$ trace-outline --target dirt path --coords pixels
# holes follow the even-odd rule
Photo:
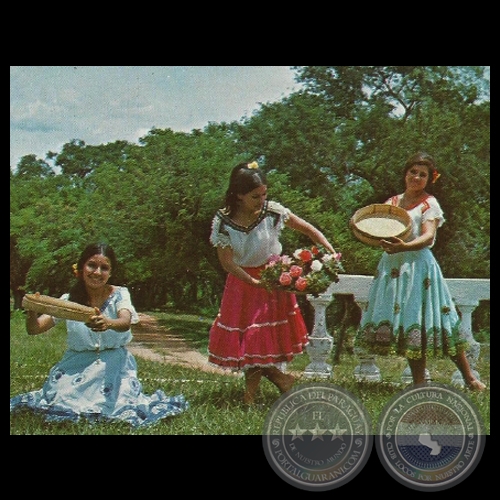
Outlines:
[[[149,360],[186,366],[192,368],[196,368],[206,372],[226,374],[231,373],[208,364],[208,358],[198,351],[191,349],[182,337],[176,335],[167,329],[159,325],[155,317],[139,313],[140,323],[132,326],[133,338],[132,342],[127,346],[130,352],[135,356],[141,357]]]

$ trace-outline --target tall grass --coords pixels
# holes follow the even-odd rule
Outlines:
[[[242,377],[234,374],[222,375],[204,372],[194,369],[150,361],[137,357],[138,374],[146,394],[150,394],[161,387],[168,395],[183,393],[190,404],[190,409],[181,415],[164,420],[148,428],[133,428],[124,423],[105,423],[93,424],[83,421],[76,423],[46,423],[42,416],[24,411],[10,415],[10,435],[260,435],[269,410],[279,396],[277,389],[267,380],[262,381],[255,407],[247,408],[242,403],[244,381]],[[17,311],[10,316],[10,396],[36,389],[41,387],[52,365],[61,358],[65,350],[66,336],[64,323],[60,323],[49,332],[38,336],[28,336],[25,329],[24,313]],[[333,366],[333,375],[330,382],[343,387],[359,398],[365,406],[371,418],[375,432],[377,420],[383,408],[404,386],[399,384],[401,374],[407,364],[403,358],[378,358],[377,363],[382,372],[384,381],[379,383],[357,382],[352,372],[358,363],[357,357],[347,354],[341,357],[340,363]],[[199,351],[206,353],[208,325],[211,319],[193,315],[176,315],[164,313],[150,313],[156,316],[161,324],[180,334]],[[490,392],[489,387],[484,393],[473,393],[463,388],[463,393],[475,404],[483,421],[486,434],[490,435]],[[450,360],[432,360],[427,363],[433,382],[449,384],[455,367]],[[482,352],[477,368],[482,380],[490,387],[489,347]],[[300,374],[309,362],[309,357],[305,354],[296,358],[289,366],[289,370]]]

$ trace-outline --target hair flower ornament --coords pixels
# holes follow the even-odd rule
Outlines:
[[[76,263],[72,264],[72,270],[75,277],[79,278],[80,274],[78,267]]]
[[[258,163],[255,161],[251,163],[249,163],[247,164],[247,168],[252,169],[258,169],[259,167]]]
[[[432,180],[432,184],[433,184],[438,180],[441,175],[436,169],[433,171]]]

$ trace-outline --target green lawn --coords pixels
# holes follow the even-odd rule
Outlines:
[[[149,428],[135,429],[120,423],[102,423],[95,425],[84,422],[76,423],[46,423],[41,416],[25,412],[10,416],[10,435],[142,435],[260,435],[268,411],[279,396],[277,389],[265,379],[262,383],[255,407],[247,408],[241,402],[245,384],[241,376],[206,373],[195,369],[169,365],[137,358],[139,375],[145,393],[150,394],[160,387],[168,394],[184,394],[190,405],[190,409],[181,415],[165,420]],[[62,355],[65,349],[65,328],[62,322],[49,333],[37,336],[27,336],[24,325],[24,313],[15,311],[10,318],[10,396],[26,391],[40,388],[50,368]],[[377,363],[383,375],[384,381],[379,383],[357,382],[353,374],[358,361],[355,356],[344,354],[338,365],[333,366],[333,375],[330,381],[350,391],[362,401],[370,415],[374,428],[381,411],[391,398],[404,387],[399,384],[400,376],[407,363],[401,358],[378,358]],[[212,319],[195,315],[160,313],[154,312],[161,325],[184,337],[191,345],[202,353],[206,353],[208,339],[207,332]],[[463,394],[468,397],[477,408],[483,421],[486,434],[490,435],[490,388],[479,394],[463,389]],[[449,359],[428,362],[428,367],[434,382],[448,384],[456,367]],[[477,368],[482,380],[490,387],[489,346],[481,349],[481,355]],[[301,372],[310,360],[305,353],[290,364],[289,369]]]

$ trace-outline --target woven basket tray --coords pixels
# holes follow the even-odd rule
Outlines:
[[[355,237],[362,242],[371,246],[380,246],[380,240],[395,237],[405,240],[410,235],[412,222],[410,216],[406,210],[396,206],[385,204],[371,204],[356,211],[350,220],[349,225]]]
[[[24,309],[31,310],[39,313],[48,314],[60,318],[85,322],[89,321],[90,317],[96,314],[95,309],[91,307],[82,305],[74,302],[56,298],[49,296],[36,293],[37,294],[25,294],[23,298],[22,305]]]

